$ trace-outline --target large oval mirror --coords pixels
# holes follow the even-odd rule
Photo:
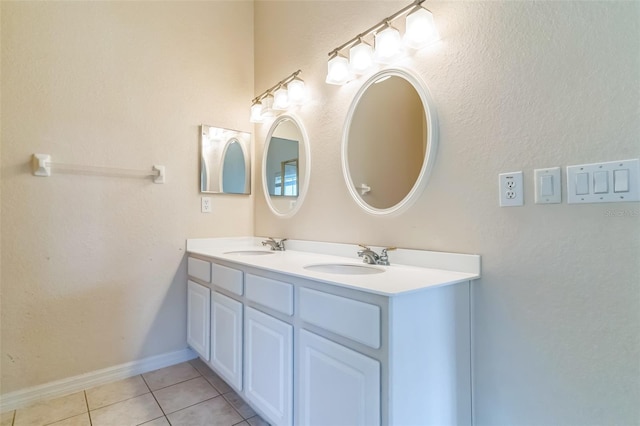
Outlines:
[[[200,173],[201,193],[249,194],[251,189],[250,177],[251,171],[250,149],[251,135],[248,133],[205,125],[201,125],[201,162]]]
[[[299,120],[290,115],[281,115],[273,123],[267,135],[263,158],[263,188],[268,205],[277,216],[290,217],[299,209],[305,195],[308,185],[310,166],[310,157],[307,136]]]
[[[357,93],[350,107],[343,134],[342,153],[342,163],[345,180],[353,198],[366,212],[376,215],[394,215],[406,210],[416,199],[424,188],[435,159],[437,143],[437,118],[435,108],[425,84],[415,75],[403,69],[391,69],[378,72],[366,81]]]

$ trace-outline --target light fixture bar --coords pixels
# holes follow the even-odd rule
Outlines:
[[[390,25],[390,22],[394,20],[400,16],[410,11],[416,10],[419,6],[427,0],[415,0],[414,2],[395,13],[382,20],[378,23],[365,31],[359,34],[345,43],[334,49],[327,54],[331,57],[335,56],[341,51],[346,48],[351,46],[361,39],[375,32],[381,28]]]
[[[280,81],[270,88],[266,90],[252,100],[252,105],[258,102],[276,89],[285,85],[294,80],[301,72],[301,70],[297,70],[290,75],[284,79]]]

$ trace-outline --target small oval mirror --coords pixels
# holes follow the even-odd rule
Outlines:
[[[310,170],[310,157],[307,137],[303,127],[298,119],[291,115],[281,115],[273,123],[266,138],[263,159],[263,187],[267,204],[276,215],[284,217],[290,217],[299,209],[307,190]]]
[[[251,172],[250,151],[251,135],[248,133],[205,125],[201,125],[201,151],[200,184],[201,192],[205,193],[250,194],[251,187],[250,180]]]
[[[352,197],[366,212],[376,215],[388,215],[397,214],[405,210],[414,202],[426,185],[430,171],[434,163],[437,144],[437,118],[435,109],[427,88],[419,78],[406,70],[398,69],[389,69],[378,72],[366,81],[357,93],[350,107],[343,134],[342,153],[342,164],[344,177]]]

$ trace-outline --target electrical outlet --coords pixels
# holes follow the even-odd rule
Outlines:
[[[201,212],[204,213],[212,213],[211,197],[201,197]]]
[[[519,172],[503,173],[499,175],[499,204],[501,207],[514,206],[521,206],[524,204],[523,189],[523,174],[520,170]]]

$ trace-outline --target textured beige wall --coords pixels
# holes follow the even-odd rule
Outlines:
[[[185,238],[253,234],[253,198],[248,196],[213,196],[213,214],[200,214],[198,131],[201,123],[251,132],[247,117],[249,102],[253,95],[253,2],[8,2],[2,1],[2,121],[2,241],[1,309],[2,313],[1,393],[8,392],[186,347]],[[162,163],[167,169],[167,184],[155,185],[150,180],[54,173],[50,178],[32,177],[28,163],[32,153],[50,153],[56,162],[139,169]]]
[[[313,99],[297,112],[307,128],[311,145],[312,170],[308,196],[297,215],[287,220],[271,215],[261,194],[256,195],[256,234],[302,239],[383,245],[482,254],[484,277],[473,286],[475,420],[477,425],[636,424],[640,421],[640,213],[640,203],[576,205],[534,205],[533,168],[640,157],[640,2],[430,2],[443,41],[433,49],[422,51],[403,63],[426,80],[437,105],[440,125],[440,147],[430,183],[413,208],[396,218],[373,218],[358,209],[344,186],[340,160],[341,134],[349,104],[364,78],[340,88],[324,84],[327,53],[408,2],[259,2],[255,4],[255,61],[256,91],[263,90],[300,67]],[[498,208],[497,173],[523,169],[525,176],[525,207]],[[256,125],[258,145],[263,144],[269,124]]]

